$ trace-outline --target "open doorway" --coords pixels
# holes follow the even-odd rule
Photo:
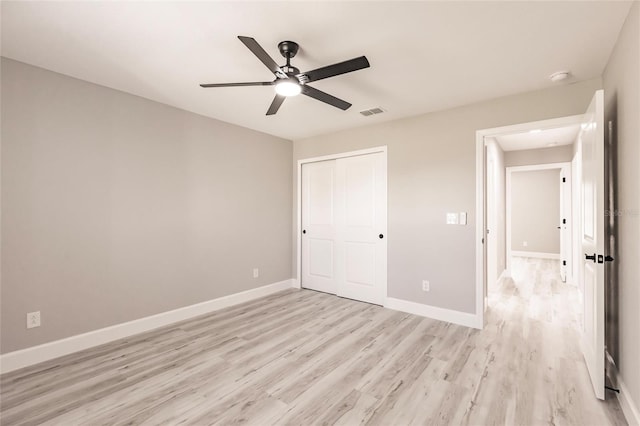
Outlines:
[[[549,331],[549,339],[559,330],[563,330],[562,343],[564,350],[573,353],[582,352],[583,358],[578,364],[586,367],[596,398],[604,399],[604,317],[604,294],[605,280],[603,264],[613,259],[604,252],[604,135],[603,90],[595,92],[588,109],[581,115],[476,131],[477,199],[477,255],[476,259],[478,311],[486,325],[502,327],[509,323],[508,318],[524,319],[532,327],[542,326]],[[502,223],[495,223],[495,212],[487,201],[496,188],[490,187],[493,178],[485,174],[494,167],[487,160],[489,153],[487,145],[495,142],[502,151],[506,182],[507,167],[518,167],[539,164],[567,163],[558,178],[572,181],[569,191],[563,193],[561,202],[573,203],[572,213],[564,216],[569,234],[567,268],[561,269],[561,259],[540,259],[525,257],[526,261],[519,264],[534,291],[529,293],[539,296],[533,303],[526,296],[527,290],[514,277],[514,265],[508,265],[496,284],[497,303],[492,306],[488,269],[497,263],[492,257],[490,236],[500,234],[489,229],[488,225],[503,227]],[[564,145],[555,140],[542,140],[546,147],[531,147],[511,151],[503,145],[511,138],[520,139],[523,144],[555,131],[571,130],[576,134]],[[539,159],[552,151],[565,153],[564,158]],[[562,280],[566,279],[575,276],[576,287]],[[505,247],[507,226],[505,219]],[[513,261],[505,254],[507,262]]]
[[[576,156],[582,116],[567,117],[484,130],[478,132],[478,142],[481,146],[482,191],[481,224],[481,269],[483,281],[482,307],[484,311],[491,306],[491,295],[506,291],[520,295],[531,294],[534,290],[541,294],[550,294],[561,289],[558,285],[571,285],[579,281],[573,279],[577,254],[573,236],[578,235],[576,213],[572,208],[577,190],[572,168]],[[573,300],[569,308],[579,316],[582,304],[581,292],[571,292]],[[547,288],[536,289],[535,278],[543,277],[544,283],[555,283]]]
[[[579,134],[581,115],[485,130],[478,132],[482,146],[481,167],[483,171],[482,188],[483,197],[480,216],[482,231],[480,238],[482,258],[480,272],[484,280],[483,302],[486,308],[487,296],[501,280],[511,276],[511,257],[520,255],[557,260],[562,282],[573,282],[575,258],[573,242],[574,227],[577,223],[571,207],[576,198],[571,195],[577,192],[572,173],[572,162],[576,154],[575,143]],[[510,183],[513,176],[524,177],[529,174],[529,187],[518,191],[518,202],[528,201],[530,206],[523,209],[530,214],[514,235],[511,224],[512,204]],[[537,171],[546,176],[546,183],[531,181]],[[523,237],[521,230],[531,237]]]
[[[506,166],[506,269],[510,272],[514,257],[557,260],[557,265],[562,283],[573,283],[572,232],[573,219],[572,208],[572,189],[571,162],[547,163],[523,166]],[[557,158],[572,156],[572,151],[555,150],[546,153],[547,156]],[[491,215],[487,221],[491,223]]]

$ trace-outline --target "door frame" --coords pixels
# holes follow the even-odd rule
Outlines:
[[[548,170],[559,170],[569,176],[571,173],[571,162],[561,162],[559,163],[549,163],[521,166],[516,166],[506,167],[505,202],[506,211],[505,216],[506,259],[506,271],[511,277],[511,257],[513,252],[519,250],[513,250],[511,238],[512,234],[511,224],[512,222],[512,198],[511,194],[512,180],[512,174],[520,172]],[[563,196],[562,189],[560,189],[560,217],[570,218],[570,224],[572,221],[572,215],[567,213],[565,203]],[[562,260],[563,249],[568,248],[562,246],[562,238],[561,240],[561,247],[557,259]],[[566,259],[572,267],[574,259]],[[565,244],[571,246],[573,242],[568,240]],[[569,177],[568,187],[571,187],[571,178]]]
[[[297,161],[296,171],[297,175],[297,185],[296,190],[297,198],[296,207],[297,211],[296,218],[296,279],[293,286],[295,288],[301,289],[302,235],[301,231],[302,223],[302,164],[325,161],[377,153],[382,154],[385,167],[388,177],[387,145],[364,149],[301,159]],[[388,293],[388,280],[386,276],[383,290],[384,294],[383,301],[386,300]],[[387,229],[388,227],[388,213],[387,220],[384,224],[383,234],[388,235]],[[387,185],[387,181],[384,182],[385,190],[388,196]],[[388,262],[388,250],[385,261]],[[388,210],[388,201],[386,209]]]
[[[485,208],[485,181],[486,177],[485,158],[485,138],[499,136],[507,134],[525,132],[538,129],[548,129],[578,124],[582,122],[583,114],[549,119],[491,128],[476,130],[476,250],[476,316],[480,324],[484,325],[484,312],[486,308],[485,280],[486,272],[486,244],[484,244],[485,222],[486,215]]]

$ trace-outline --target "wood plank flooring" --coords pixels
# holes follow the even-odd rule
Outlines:
[[[577,295],[575,288],[559,282],[557,262],[523,259],[514,261],[514,279],[503,280],[490,298],[487,326],[480,331],[307,290],[286,291],[168,327],[0,376],[1,395],[0,424],[95,425],[156,424],[226,425],[246,424],[265,425],[401,425],[418,424],[441,425],[626,425],[615,397],[609,394],[606,403],[595,400],[579,348],[576,329]]]

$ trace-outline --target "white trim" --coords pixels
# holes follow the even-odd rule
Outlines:
[[[318,162],[332,160],[349,157],[358,156],[381,152],[387,153],[387,146],[381,146],[358,150],[338,153],[321,156],[306,158],[298,160],[298,166],[305,163]]]
[[[620,392],[617,393],[617,397],[627,422],[631,426],[640,426],[640,411],[631,398],[627,387],[619,373],[615,364],[611,359],[609,359],[609,366],[611,375],[613,375],[612,380],[615,387],[616,383]],[[607,352],[606,355],[610,358],[610,356]]]
[[[506,167],[507,171],[515,172],[530,171],[534,171],[554,169],[562,169],[563,167],[570,166],[570,162],[558,162],[556,163],[546,163],[530,165],[520,166],[512,166]]]
[[[178,322],[269,295],[295,286],[293,278],[282,281],[188,306],[130,321],[28,348],[7,353],[0,356],[0,373],[2,374],[86,349],[107,343]]]
[[[572,283],[578,288],[580,297],[584,294],[583,283],[580,276],[581,272],[581,259],[582,251],[580,234],[581,230],[581,222],[582,218],[581,211],[581,184],[580,180],[581,170],[581,144],[576,141],[576,151],[571,163],[572,165],[572,174],[571,185],[572,199],[571,203],[572,207],[572,229],[571,233],[572,237]]]
[[[549,259],[560,260],[560,254],[558,253],[531,252],[528,251],[511,251],[511,256],[522,257],[536,258],[545,259]]]
[[[482,330],[484,323],[484,313],[487,306],[485,286],[485,249],[486,245],[484,244],[485,236],[485,207],[484,203],[485,197],[484,189],[485,169],[485,135],[481,130],[476,132],[476,204],[475,208],[476,212],[476,266],[475,270],[476,280],[476,314]]]
[[[505,268],[499,275],[497,281],[498,282],[503,279],[509,278],[511,277],[507,270]]]
[[[481,321],[482,317],[472,313],[468,313],[417,303],[399,299],[387,297],[384,304],[385,308],[404,312],[425,317],[473,328],[482,329],[483,325]]]
[[[476,313],[483,321],[483,313],[485,309],[485,300],[484,273],[485,269],[484,260],[484,251],[485,247],[483,243],[484,233],[484,208],[484,184],[485,164],[484,155],[485,137],[493,137],[506,134],[520,133],[536,129],[548,129],[568,126],[577,124],[581,124],[583,115],[573,115],[564,117],[517,124],[478,130],[476,132],[476,269]],[[510,274],[510,268],[507,264],[507,274]],[[507,263],[510,259],[507,255]]]
[[[625,417],[629,425],[640,426],[640,411],[633,401],[629,396],[630,394],[628,389],[623,380],[622,380],[619,375],[617,381],[620,392],[617,396],[618,399]]]
[[[512,249],[511,226],[512,203],[511,198],[511,184],[512,174],[518,172],[534,171],[558,169],[564,171],[571,170],[571,162],[561,162],[557,163],[550,163],[520,166],[516,166],[506,167],[506,183],[505,187],[506,209],[505,219],[506,225],[506,269],[511,271],[511,256],[534,257],[560,259],[560,254],[556,257],[552,257],[529,255],[530,256],[514,254],[519,252]],[[561,210],[563,207],[562,202],[561,204]],[[536,253],[534,252],[524,252],[527,253]]]
[[[387,145],[353,151],[331,154],[309,158],[299,159],[297,162],[297,195],[296,206],[297,212],[296,216],[297,220],[296,232],[295,230],[297,251],[296,256],[296,274],[294,287],[301,288],[301,264],[302,260],[301,247],[301,238],[302,210],[301,206],[302,196],[302,165],[308,163],[332,160],[381,152],[384,156],[385,167],[388,168]],[[384,297],[388,294],[388,279],[385,279],[385,288],[383,289]],[[387,229],[387,222],[384,227],[385,228],[384,235],[388,234]],[[388,255],[385,261],[388,261]]]
[[[537,129],[543,130],[569,126],[579,124],[581,124],[583,117],[582,113],[578,115],[575,115],[537,121],[521,123],[493,128],[479,130],[475,133],[478,133],[483,137],[492,137],[516,133],[521,133]]]
[[[302,258],[301,254],[302,244],[301,236],[302,218],[301,204],[302,202],[302,162],[299,160],[296,167],[297,178],[296,195],[296,228],[295,232],[296,240],[296,273],[295,282],[296,288],[301,289],[301,266]]]

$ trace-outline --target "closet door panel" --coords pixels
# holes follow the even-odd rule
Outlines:
[[[350,157],[337,160],[336,165],[337,184],[336,192],[338,199],[336,203],[340,208],[337,212],[337,239],[338,295],[371,303],[382,304],[384,299],[384,285],[386,288],[386,242],[384,234],[386,233],[386,186],[384,158],[382,152],[354,157]]]
[[[302,287],[325,292],[336,294],[336,267],[335,262],[336,252],[335,188],[336,188],[335,161],[326,161],[314,163],[307,163],[302,165],[302,226],[303,230],[301,247],[302,251]]]

